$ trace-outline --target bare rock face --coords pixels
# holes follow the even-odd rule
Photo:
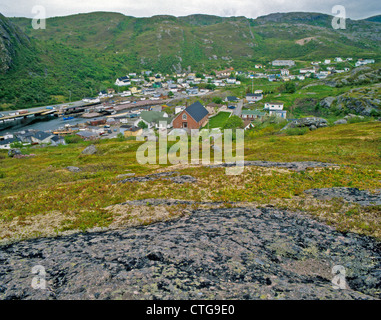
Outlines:
[[[98,151],[95,145],[91,145],[87,147],[82,151],[82,153],[80,154],[87,155],[93,155],[97,153]]]
[[[8,156],[12,158],[18,155],[22,155],[21,151],[19,150],[21,149],[13,148],[8,151]]]
[[[347,124],[347,120],[345,119],[340,119],[336,121],[333,123],[336,125],[344,124]]]
[[[285,130],[289,128],[295,128],[299,127],[304,128],[302,127],[307,127],[310,129],[315,130],[318,128],[328,127],[328,123],[326,119],[317,117],[306,117],[308,118],[303,118],[294,120],[287,124],[281,131]]]
[[[356,188],[338,187],[330,188],[312,189],[306,190],[305,193],[310,194],[316,198],[322,200],[329,200],[335,198],[340,198],[347,202],[356,203],[363,206],[381,205],[381,189],[378,193],[372,194],[371,192],[364,190],[360,190]]]
[[[73,166],[68,166],[66,169],[71,172],[75,172],[73,173],[80,172],[81,170],[81,169],[77,167]]]
[[[22,46],[26,46],[29,44],[29,40],[27,36],[17,27],[5,17],[0,13],[0,73],[5,73],[12,67],[16,54],[18,47]]]
[[[152,174],[144,176],[140,176],[129,178],[119,181],[119,183],[136,182],[143,182],[152,181],[160,179],[165,180],[169,180],[175,183],[181,184],[186,183],[193,183],[197,182],[197,179],[189,175],[180,175],[180,173],[175,171],[171,171],[169,172],[165,172]]]
[[[331,227],[315,221],[307,216],[280,209],[246,207],[242,208],[222,208],[193,210],[191,214],[178,219],[135,228],[120,230],[74,234],[57,238],[34,239],[0,247],[0,299],[150,299],[193,299],[295,299],[380,299],[381,273],[381,263],[380,244],[369,238],[350,233],[344,234],[336,231]],[[46,290],[32,289],[31,282],[36,275],[31,273],[32,266],[43,265],[46,275]],[[338,290],[333,287],[334,266],[344,266],[346,273],[346,290]]]

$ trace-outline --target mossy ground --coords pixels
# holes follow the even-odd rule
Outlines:
[[[132,199],[166,198],[201,201],[223,202],[222,206],[232,206],[231,202],[248,203],[259,206],[271,204],[279,207],[300,210],[321,219],[343,231],[352,231],[381,238],[381,221],[380,206],[364,208],[345,203],[339,199],[328,201],[317,201],[302,193],[309,188],[352,187],[374,191],[381,188],[381,124],[377,122],[362,122],[319,129],[301,136],[273,135],[247,135],[245,142],[245,160],[290,161],[319,161],[339,164],[338,168],[312,169],[302,172],[274,168],[246,167],[243,173],[237,176],[227,176],[224,168],[210,168],[203,166],[175,166],[175,170],[183,174],[188,174],[198,179],[197,183],[179,185],[170,181],[162,180],[119,184],[117,175],[132,172],[139,176],[163,170],[174,170],[167,165],[140,165],[136,160],[136,150],[141,143],[134,141],[103,140],[96,143],[99,152],[95,155],[85,156],[80,153],[89,143],[85,142],[57,147],[37,148],[26,152],[36,153],[35,157],[20,159],[7,158],[6,151],[0,151],[0,236],[2,240],[58,234],[70,230],[86,230],[96,227],[118,226],[118,211],[105,209]],[[174,207],[166,214],[161,214],[165,219],[176,217],[184,213],[184,208]],[[150,220],[147,211],[141,225],[157,221],[154,209]],[[139,225],[139,216],[133,213],[127,225]],[[66,166],[78,166],[82,171],[78,173],[68,172]]]

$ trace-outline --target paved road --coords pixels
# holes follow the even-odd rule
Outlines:
[[[236,108],[233,111],[233,115],[240,116],[241,116],[243,105],[243,100],[241,99],[237,104]]]

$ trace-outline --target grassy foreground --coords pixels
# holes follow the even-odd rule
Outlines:
[[[81,155],[81,151],[89,144],[84,142],[65,146],[30,149],[25,152],[35,153],[35,157],[20,159],[7,158],[6,151],[0,151],[0,240],[4,241],[54,235],[81,230],[87,230],[97,227],[110,227],[114,228],[145,224],[181,216],[196,207],[174,206],[170,208],[148,207],[143,209],[130,206],[116,206],[128,200],[156,198],[164,198],[220,202],[222,207],[230,206],[234,202],[257,206],[272,205],[306,212],[342,231],[350,231],[368,235],[381,239],[381,211],[379,206],[365,208],[345,203],[339,199],[328,201],[317,201],[304,194],[304,190],[312,188],[339,187],[353,187],[374,191],[381,188],[381,122],[369,122],[343,125],[320,129],[301,136],[273,135],[249,135],[245,140],[245,156],[246,160],[289,161],[322,161],[340,165],[332,168],[297,172],[273,168],[247,167],[240,176],[226,176],[224,168],[213,168],[185,165],[139,165],[136,160],[136,151],[140,143],[135,141],[102,140],[96,143],[99,152],[95,155]],[[120,174],[133,173],[137,176],[164,170],[174,170],[197,177],[198,183],[180,185],[164,180],[118,184]],[[67,165],[81,168],[81,172],[73,173],[66,170]]]

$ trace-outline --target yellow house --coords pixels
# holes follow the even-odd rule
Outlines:
[[[142,90],[141,90],[136,87],[131,87],[133,88],[130,88],[131,93],[134,94],[138,94],[142,92]]]
[[[143,129],[142,128],[133,126],[134,127],[129,127],[125,129],[123,133],[124,135],[124,137],[138,136],[142,134]]]

